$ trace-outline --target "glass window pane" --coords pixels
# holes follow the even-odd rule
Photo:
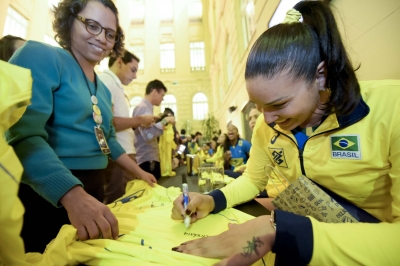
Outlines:
[[[167,107],[171,109],[174,112],[176,121],[177,119],[177,107],[176,100],[175,96],[171,94],[166,94],[168,95],[165,95],[163,100],[160,106],[161,111],[164,112],[164,109]]]
[[[157,0],[157,3],[158,13],[160,21],[173,21],[173,4],[172,0]]]
[[[191,42],[190,45],[190,58],[191,70],[194,71],[204,71],[205,69],[205,59],[204,42]]]
[[[193,105],[193,119],[196,120],[204,120],[206,117],[208,113],[208,101],[206,95],[203,93],[196,93],[198,94],[194,95],[193,100],[192,107]]]
[[[130,10],[133,10],[133,12],[130,12],[131,22],[134,24],[140,24],[144,23],[145,13],[145,5],[144,0],[131,0],[130,5]]]
[[[175,60],[174,43],[165,43],[160,45],[160,66],[161,72],[174,72],[175,70]]]
[[[27,32],[29,21],[18,12],[10,6],[7,11],[7,14],[3,35],[10,35],[17,36],[22,38],[27,39]]]
[[[188,4],[188,16],[190,21],[201,21],[202,17],[202,5],[201,0],[191,0]]]
[[[134,54],[140,59],[139,66],[139,70],[144,70],[145,63],[144,56],[144,46],[142,45],[138,45],[134,46],[131,46],[128,50]]]

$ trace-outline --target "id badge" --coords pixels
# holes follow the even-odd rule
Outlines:
[[[103,154],[109,154],[110,152],[109,146],[108,145],[106,141],[106,139],[102,130],[99,126],[95,126],[94,129],[96,138],[99,144],[101,150]]]

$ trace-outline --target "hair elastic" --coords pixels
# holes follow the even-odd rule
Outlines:
[[[282,23],[288,23],[303,22],[303,18],[300,12],[295,9],[291,8],[293,9],[288,10],[284,19]]]

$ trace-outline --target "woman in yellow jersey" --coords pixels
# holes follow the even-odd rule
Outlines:
[[[324,223],[311,216],[302,216],[286,211],[276,210],[270,215],[261,216],[243,224],[230,226],[229,230],[219,235],[198,239],[181,244],[173,249],[183,253],[206,257],[224,259],[217,265],[249,265],[271,251],[277,255],[276,265],[398,265],[400,261],[400,123],[400,80],[369,81],[359,82],[342,42],[333,13],[326,1],[300,1],[288,12],[284,22],[268,29],[255,42],[248,56],[245,72],[246,85],[249,97],[260,109],[262,114],[257,121],[253,135],[250,157],[244,174],[229,185],[206,195],[189,193],[190,201],[185,212],[180,195],[175,201],[172,215],[172,219],[182,219],[186,213],[190,213],[193,222],[208,215],[252,199],[267,185],[270,166],[274,167],[291,183],[303,175],[341,198],[346,210],[357,219],[358,223]],[[303,206],[310,213],[319,206]]]
[[[164,133],[160,136],[158,145],[160,153],[160,160],[161,176],[174,176],[177,174],[173,170],[173,165],[172,167],[173,162],[172,151],[176,149],[177,145],[175,141],[175,137],[174,124],[169,123],[164,129]],[[164,113],[168,116],[174,116],[174,112],[169,108],[165,108]]]
[[[223,166],[224,160],[224,147],[223,145],[227,136],[225,133],[221,133],[219,137],[218,138],[217,143],[219,144],[216,151],[211,158],[207,159],[206,160],[207,163],[214,163],[216,167],[217,166]]]
[[[210,153],[209,155],[210,145],[209,143],[204,143],[198,155],[200,158],[200,162],[204,162],[207,159],[211,158]]]

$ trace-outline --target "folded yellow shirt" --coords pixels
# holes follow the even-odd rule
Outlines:
[[[68,265],[82,263],[86,265],[198,265],[211,265],[219,261],[218,259],[209,259],[172,251],[171,249],[186,241],[219,234],[228,229],[228,223],[242,223],[255,217],[234,209],[227,209],[218,214],[210,215],[203,219],[197,221],[186,228],[182,221],[175,221],[170,218],[173,200],[181,193],[180,188],[173,187],[167,188],[157,185],[153,188],[143,181],[135,180],[128,183],[127,191],[124,197],[108,205],[119,220],[120,236],[117,240],[100,239],[83,241],[76,241],[76,229],[70,225],[64,225],[60,231],[56,239],[49,244],[44,254],[33,253],[27,254],[30,262],[45,265]],[[266,265],[267,257],[253,265]]]

